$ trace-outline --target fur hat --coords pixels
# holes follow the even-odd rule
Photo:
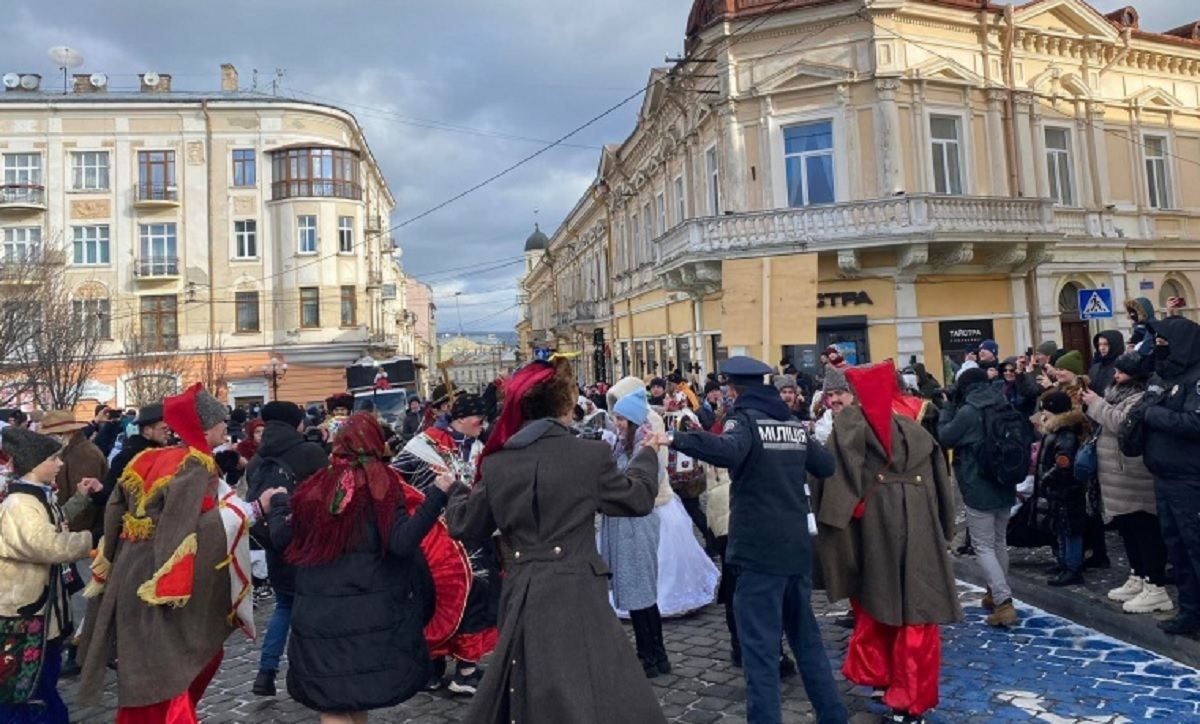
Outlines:
[[[349,411],[353,411],[354,397],[347,393],[337,393],[325,399],[326,411],[330,413],[339,408],[343,408]]]
[[[304,418],[304,412],[296,403],[284,401],[271,401],[262,406],[261,415],[263,422],[278,421],[283,422],[292,427],[298,427]]]
[[[1086,373],[1082,356],[1077,350],[1071,350],[1063,353],[1052,359],[1051,363],[1053,367],[1067,370],[1077,375],[1082,375]]]
[[[1035,351],[1039,354],[1049,357],[1055,354],[1058,349],[1057,343],[1052,340],[1047,340],[1042,342],[1036,347]]]
[[[1047,394],[1041,398],[1041,409],[1052,414],[1062,414],[1072,409],[1072,402],[1070,397],[1067,393],[1059,391],[1055,391]]]
[[[463,393],[455,397],[451,410],[450,416],[452,420],[460,419],[473,416],[486,416],[487,412],[486,405],[483,399],[480,395],[467,393]]]
[[[208,392],[202,389],[197,393],[195,398],[196,410],[203,430],[208,430],[227,420],[229,415],[228,408]]]
[[[0,439],[0,446],[11,459],[12,471],[19,479],[50,458],[62,451],[62,444],[48,436],[11,425],[3,429]]]
[[[1149,372],[1143,365],[1143,358],[1138,352],[1134,351],[1121,354],[1114,362],[1115,368],[1125,374],[1138,379],[1144,379],[1148,376]]]
[[[777,390],[781,391],[787,388],[797,389],[797,383],[795,375],[782,374],[784,375],[776,375],[773,380],[773,383]]]
[[[824,392],[844,390],[848,391],[850,387],[845,375],[844,371],[832,366],[827,366],[825,371],[823,389]]]
[[[658,387],[666,388],[667,384],[665,379],[660,377],[656,377],[651,379],[648,386],[652,388],[657,386]]]

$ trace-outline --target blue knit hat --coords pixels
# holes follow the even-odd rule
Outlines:
[[[623,417],[638,426],[644,425],[647,421],[649,416],[649,409],[646,390],[638,389],[617,401],[613,409],[614,413]]]

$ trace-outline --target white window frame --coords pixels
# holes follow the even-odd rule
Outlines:
[[[839,107],[825,106],[801,112],[768,117],[769,141],[770,196],[776,209],[790,209],[787,188],[786,164],[781,162],[785,155],[784,129],[790,127],[818,121],[832,121],[834,156],[834,204],[848,200],[850,194],[849,183],[851,172],[848,165],[849,153],[839,153],[838,149],[846,147],[846,130],[843,111]]]
[[[233,258],[239,260],[255,260],[259,258],[259,253],[257,233],[257,219],[236,219],[233,223],[233,235],[234,241]]]
[[[809,199],[809,186],[807,176],[807,159],[815,157],[828,155],[831,160],[831,168],[833,175],[833,199],[829,202],[822,203],[836,203],[839,196],[837,189],[839,176],[837,164],[838,156],[836,152],[836,122],[834,117],[817,117],[798,122],[790,123],[781,126],[780,134],[783,139],[783,194],[785,201],[785,206],[791,207],[791,201],[788,194],[787,161],[791,158],[799,158],[802,177],[802,188],[803,202],[801,206],[794,208],[803,208],[812,205]],[[825,149],[788,154],[786,150],[786,133],[788,129],[817,123],[826,123],[830,124],[831,144],[829,148]]]
[[[72,227],[72,266],[108,266],[111,262],[111,234],[109,225],[105,224],[98,225],[78,225]]]
[[[1171,155],[1169,137],[1166,133],[1143,133],[1141,138],[1146,176],[1146,189],[1148,206],[1155,209],[1174,209],[1173,186],[1169,159]],[[1149,139],[1161,141],[1162,146],[1161,155],[1150,156]],[[1161,179],[1152,173],[1152,165],[1158,166],[1161,173]],[[1160,182],[1165,188],[1157,189]]]
[[[652,213],[651,201],[647,201],[642,206],[644,233],[644,238],[640,247],[638,255],[639,259],[639,265],[649,261],[650,257],[649,253],[652,241],[655,237],[654,220]]]
[[[0,258],[3,262],[17,262],[39,261],[42,247],[42,228],[38,226],[15,226],[13,227],[5,227],[3,231],[3,254]]]
[[[709,215],[716,216],[720,214],[720,158],[715,144],[706,149],[704,153],[704,162],[706,185],[706,191]]]
[[[354,254],[354,216],[338,216],[338,254]]]
[[[665,233],[668,228],[668,224],[666,202],[666,193],[665,190],[656,195],[655,199],[658,229],[660,235]]]
[[[948,111],[944,109],[930,109],[926,115],[925,131],[928,151],[927,156],[931,193],[952,196],[963,196],[969,193],[971,170],[969,166],[969,154],[967,150],[969,146],[969,119],[960,111]],[[947,166],[947,176],[945,180],[946,191],[937,191],[936,167],[934,160],[934,146],[943,146],[943,155],[951,144],[955,147],[959,172],[959,190],[951,189]],[[946,139],[935,139],[933,135],[932,121],[939,118],[948,118],[956,121],[957,137],[953,142]]]
[[[630,244],[627,268],[631,270],[637,267],[638,252],[641,242],[641,226],[638,212],[633,212],[630,217]]]
[[[318,219],[316,215],[312,214],[301,214],[296,216],[297,242],[297,253],[301,255],[308,255],[317,254],[319,249]],[[306,242],[309,239],[305,232],[311,232],[311,248],[306,248]],[[311,224],[307,223],[307,220],[311,220]]]
[[[163,223],[139,224],[138,239],[138,265],[145,276],[176,276],[181,265],[179,254],[177,225],[174,221]]]
[[[43,167],[41,153],[34,151],[17,151],[4,154],[4,174],[3,183],[7,185],[12,184],[43,185],[42,176]],[[19,163],[22,159],[26,163]],[[32,159],[32,163],[28,162]]]
[[[108,191],[110,187],[110,153],[106,150],[77,150],[72,152],[72,191]]]
[[[1072,130],[1069,126],[1050,124],[1045,124],[1043,128],[1042,141],[1047,179],[1047,187],[1050,197],[1058,206],[1073,207],[1078,205],[1075,167],[1074,140]],[[1049,136],[1050,132],[1061,132],[1065,137],[1066,149],[1054,149],[1049,146]],[[1067,191],[1064,197],[1062,180],[1060,176],[1062,168],[1061,156],[1065,156],[1066,179]]]
[[[675,223],[678,224],[683,222],[686,218],[686,198],[684,184],[684,179],[682,175],[677,175],[673,182],[673,187],[675,196],[676,216]]]

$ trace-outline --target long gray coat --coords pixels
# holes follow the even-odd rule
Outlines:
[[[853,598],[876,620],[890,626],[951,623],[962,619],[953,572],[946,548],[952,536],[955,512],[953,491],[943,455],[934,438],[918,424],[902,416],[892,414],[892,462],[888,464],[882,446],[869,427],[860,407],[850,406],[837,415],[828,447],[835,457],[837,468],[833,477],[813,484],[813,501],[818,523],[816,546],[829,600]],[[860,502],[863,510],[861,517],[854,517]]]
[[[651,512],[658,485],[657,459],[652,450],[639,451],[624,473],[619,470],[606,443],[578,439],[556,421],[540,420],[527,424],[501,450],[482,460],[482,478],[470,492],[460,486],[453,494],[445,515],[454,538],[471,538],[499,528],[505,560],[498,646],[464,720],[473,724],[550,724],[665,723],[665,718],[627,638],[608,603],[608,569],[596,550],[594,516],[598,512],[611,516],[644,516]]]
[[[660,521],[656,510],[643,517],[630,517],[601,515],[598,542],[600,555],[613,571],[610,583],[615,608],[624,611],[634,611],[654,606],[657,602],[658,556],[660,533]],[[623,470],[628,468],[632,455],[625,453],[623,446],[616,451],[616,463]],[[640,430],[634,441],[636,453],[642,439]]]
[[[1087,415],[1101,426],[1102,430],[1096,446],[1099,466],[1099,481],[1105,521],[1109,521],[1115,516],[1141,511],[1157,515],[1156,499],[1153,476],[1145,466],[1141,457],[1129,458],[1120,453],[1117,436],[1120,425],[1134,405],[1143,397],[1143,390],[1131,385],[1112,385],[1106,390],[1103,398],[1096,399],[1086,410]]]

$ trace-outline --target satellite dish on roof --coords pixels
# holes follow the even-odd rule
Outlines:
[[[105,87],[107,85],[108,79],[106,75],[102,73],[94,73],[90,75],[89,81],[92,86],[97,89]]]
[[[48,54],[49,58],[60,68],[75,69],[83,64],[83,58],[81,54],[67,46],[54,46],[49,49]]]
[[[157,86],[160,80],[159,74],[155,72],[147,72],[142,75],[142,80],[145,85],[152,87]]]
[[[38,88],[40,81],[40,76],[33,74],[28,74],[21,76],[20,81],[21,87],[27,90],[35,90]]]
[[[19,87],[20,83],[20,75],[16,73],[11,72],[3,74],[3,84],[6,89],[13,89]]]

